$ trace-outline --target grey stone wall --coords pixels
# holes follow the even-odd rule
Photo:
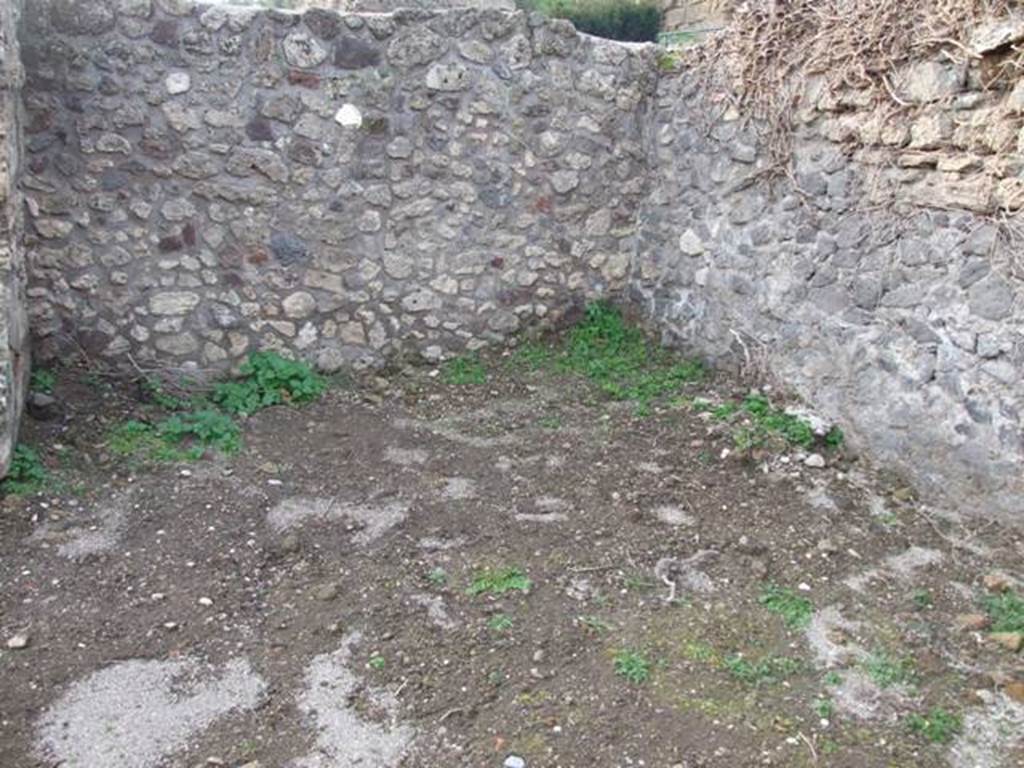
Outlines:
[[[924,190],[920,171],[906,178],[907,190],[877,204],[874,168],[852,156],[849,147],[829,140],[833,118],[827,111],[806,115],[795,144],[796,181],[764,182],[767,160],[743,122],[714,104],[684,73],[661,80],[657,114],[651,122],[653,185],[640,215],[643,222],[631,292],[668,341],[719,361],[742,362],[769,371],[842,426],[852,442],[911,478],[930,498],[969,515],[1020,517],[1024,514],[1024,442],[1020,414],[1024,403],[1024,280],[1017,248],[986,218],[960,210],[925,209],[908,203]],[[933,200],[944,199],[941,175],[930,178]],[[892,173],[906,173],[893,162]]]
[[[25,265],[22,241],[22,201],[17,186],[21,158],[20,97],[22,74],[16,31],[21,2],[6,2],[0,5],[0,475],[6,472],[17,437],[19,419],[22,411],[28,366],[25,308]]]
[[[37,353],[47,357],[78,349],[98,358],[223,367],[259,348],[281,348],[318,360],[326,369],[412,351],[434,359],[503,339],[529,322],[548,320],[583,295],[624,288],[647,171],[643,127],[656,81],[654,51],[582,37],[566,22],[492,10],[416,11],[360,16],[317,10],[295,13],[191,4],[182,0],[33,0],[26,27],[28,191],[33,268],[29,293]]]

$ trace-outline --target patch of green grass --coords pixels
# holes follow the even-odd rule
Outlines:
[[[810,600],[797,594],[794,590],[773,585],[769,585],[764,590],[758,602],[771,612],[781,616],[786,626],[791,629],[803,629],[809,625],[814,611],[813,604]]]
[[[585,615],[577,617],[580,624],[587,629],[598,634],[604,634],[611,631],[611,627],[608,623],[596,616],[592,615]]]
[[[824,677],[823,683],[828,686],[838,686],[842,684],[843,680],[841,675],[835,671],[829,671]]]
[[[532,586],[532,582],[521,569],[511,567],[505,567],[496,569],[486,569],[478,573],[473,579],[466,593],[474,596],[483,594],[502,595],[513,591],[528,592]]]
[[[760,394],[750,394],[742,401],[742,408],[752,419],[757,428],[764,432],[781,436],[787,443],[807,448],[813,445],[815,437],[812,427],[804,420],[773,407],[768,399]]]
[[[562,424],[561,419],[557,416],[550,415],[542,417],[539,421],[539,424],[542,428],[552,430],[557,430],[561,428]]]
[[[241,379],[219,383],[214,387],[211,400],[226,412],[233,414],[249,415],[263,408],[281,404],[300,404],[309,402],[319,397],[326,388],[326,380],[315,373],[306,363],[287,359],[272,351],[254,352],[240,368]]]
[[[925,714],[913,713],[906,718],[907,725],[911,731],[924,737],[934,743],[945,744],[951,741],[962,729],[962,720],[960,716],[939,708],[933,708]]]
[[[514,624],[513,620],[508,615],[499,613],[494,615],[488,620],[487,625],[490,630],[498,632],[503,632],[512,628]]]
[[[864,663],[864,668],[870,678],[881,688],[887,688],[896,685],[905,685],[913,683],[916,679],[916,670],[912,659],[907,658],[897,659],[885,653],[877,653],[869,657]]]
[[[196,399],[176,396],[168,392],[163,382],[158,379],[150,377],[141,381],[139,385],[146,399],[159,407],[169,411],[175,411],[190,410],[200,405]]]
[[[934,606],[934,599],[930,591],[924,589],[914,590],[911,596],[912,601],[916,609],[921,610],[925,610]]]
[[[996,632],[1024,632],[1024,598],[1011,591],[995,595],[987,596],[983,601],[984,608],[992,620],[991,631]]]
[[[831,720],[834,714],[834,703],[829,699],[819,699],[814,702],[813,708],[815,713],[822,719]]]
[[[199,459],[210,447],[228,455],[236,453],[241,449],[241,431],[238,425],[228,414],[211,409],[175,414],[154,424],[136,420],[132,420],[119,425],[107,434],[107,447],[117,455],[141,457],[153,461],[178,461]]]
[[[383,656],[375,653],[369,658],[368,663],[369,667],[375,670],[379,671],[384,669],[386,665],[386,661]]]
[[[607,302],[601,301],[588,305],[583,320],[570,331],[557,364],[561,370],[585,376],[615,400],[632,401],[644,406],[659,397],[676,392],[684,385],[700,380],[706,374],[703,365],[697,361],[681,361],[675,355],[651,342],[640,329],[627,324],[619,310]]]
[[[555,351],[551,346],[536,341],[528,341],[521,344],[516,348],[511,357],[511,362],[514,366],[530,371],[535,371],[546,367],[555,359]]]
[[[56,376],[51,370],[44,368],[36,368],[31,371],[29,386],[31,391],[46,394],[52,394],[57,382]]]
[[[0,485],[0,489],[6,494],[16,495],[33,493],[42,489],[50,479],[49,473],[44,465],[38,453],[32,448],[24,444],[20,444],[15,447],[11,457],[8,473]]]
[[[451,359],[445,363],[443,369],[443,379],[447,384],[463,386],[485,384],[487,380],[487,370],[477,354],[471,354]]]
[[[437,567],[428,572],[427,579],[432,585],[440,587],[446,585],[448,576],[446,572],[443,568]]]
[[[841,448],[845,441],[845,436],[842,429],[837,426],[832,426],[824,438],[824,443],[829,447],[835,449]]]
[[[625,578],[624,584],[627,589],[633,591],[649,591],[658,587],[657,583],[644,576],[633,575]]]
[[[644,654],[638,651],[629,649],[623,649],[616,652],[613,660],[615,673],[632,683],[638,685],[647,682],[651,677],[652,664]]]
[[[757,686],[782,682],[786,678],[800,671],[803,667],[800,661],[788,657],[766,656],[755,663],[739,655],[727,657],[722,664],[733,678],[747,685]]]

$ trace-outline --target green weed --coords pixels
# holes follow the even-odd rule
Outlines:
[[[557,430],[561,428],[562,424],[561,419],[557,416],[544,416],[539,420],[539,424],[542,428],[552,430]]]
[[[129,421],[115,427],[107,436],[107,446],[113,453],[124,456],[137,456],[153,461],[178,461],[199,459],[210,447],[228,455],[236,453],[241,449],[241,431],[237,424],[228,415],[216,410],[208,409],[173,415],[155,424],[134,420]]]
[[[617,400],[633,401],[643,406],[658,397],[678,391],[682,385],[701,379],[705,374],[704,366],[696,361],[681,361],[665,349],[658,347],[648,340],[640,329],[627,325],[620,311],[604,301],[591,304],[587,307],[584,319],[570,331],[556,365],[564,371],[583,375],[599,386],[602,391]]]
[[[884,653],[871,655],[864,663],[864,668],[869,676],[879,687],[884,688],[900,685],[911,684],[916,680],[916,673],[913,660],[908,658],[896,659]]]
[[[199,403],[191,398],[184,398],[168,393],[164,385],[160,380],[153,378],[146,378],[140,382],[140,387],[146,399],[156,405],[168,411],[175,411],[188,410],[196,407]]]
[[[934,600],[932,594],[927,590],[921,589],[913,591],[911,598],[914,605],[918,610],[925,610],[934,606]]]
[[[614,672],[632,683],[637,685],[645,683],[650,678],[652,665],[645,655],[637,651],[628,649],[623,649],[615,653],[614,660]]]
[[[944,744],[950,742],[962,730],[962,721],[960,716],[948,712],[940,708],[932,708],[928,713],[924,714],[913,713],[906,718],[906,722],[911,731],[922,736],[934,743]]]
[[[473,354],[455,358],[446,362],[443,369],[443,377],[445,382],[452,385],[464,386],[485,384],[487,380],[487,370],[477,355]]]
[[[834,703],[829,699],[819,699],[814,702],[813,710],[822,719],[831,720],[834,714]]]
[[[584,615],[577,618],[580,624],[588,630],[598,634],[603,634],[611,631],[611,626],[606,622],[594,615]]]
[[[837,671],[829,671],[824,677],[824,683],[828,686],[838,686],[842,684],[842,677]]]
[[[488,620],[487,625],[490,630],[498,632],[503,632],[512,628],[514,624],[513,620],[505,614],[496,614]]]
[[[539,370],[548,366],[554,358],[554,351],[551,346],[528,340],[517,347],[511,357],[511,362],[514,366],[531,371]]]
[[[383,656],[376,653],[368,659],[368,665],[373,669],[379,671],[384,669],[386,665],[386,661]]]
[[[241,378],[234,381],[218,383],[213,390],[212,401],[228,413],[249,415],[263,408],[280,404],[301,404],[317,399],[326,390],[326,381],[303,362],[286,359],[275,352],[254,352],[240,368]]]
[[[768,656],[756,662],[751,661],[739,655],[735,655],[725,659],[723,663],[725,668],[733,678],[744,684],[756,686],[781,682],[786,678],[800,671],[803,666],[798,660],[785,657]]]
[[[9,466],[8,473],[0,485],[0,489],[6,494],[16,495],[33,493],[43,488],[50,479],[49,474],[38,453],[27,445],[19,444],[14,449]]]
[[[991,631],[996,632],[1024,632],[1024,599],[1013,592],[1005,592],[1000,594],[988,596],[983,600],[983,605],[992,620]]]
[[[31,391],[46,394],[52,394],[57,382],[56,375],[48,369],[44,368],[34,368],[31,373],[29,387]]]
[[[475,576],[466,592],[474,596],[483,594],[502,595],[512,591],[528,592],[533,584],[523,571],[516,568],[506,567],[497,569],[486,569],[480,572]]]
[[[791,629],[802,629],[809,625],[814,611],[813,604],[810,600],[799,595],[794,590],[787,588],[781,588],[774,585],[769,585],[764,590],[758,602],[771,612],[781,616],[786,626]]]
[[[447,582],[447,572],[442,568],[438,567],[431,570],[427,575],[428,581],[435,586],[444,586]]]
[[[827,446],[834,449],[840,448],[845,443],[845,436],[842,429],[837,426],[833,426],[825,436],[824,441]]]

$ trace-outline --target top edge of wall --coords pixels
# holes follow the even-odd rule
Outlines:
[[[434,8],[414,7],[399,7],[387,10],[342,9],[312,5],[299,9],[270,8],[252,3],[205,2],[201,0],[23,0],[26,7],[40,13],[24,13],[31,26],[51,24],[56,17],[67,22],[57,31],[74,36],[95,36],[115,28],[119,17],[128,17],[143,21],[159,14],[180,18],[201,17],[209,13],[232,17],[265,17],[284,23],[300,23],[303,18],[310,16],[322,18],[327,15],[343,18],[389,19],[401,25],[462,16],[515,17],[530,29],[557,28],[565,35],[571,29],[575,35],[593,45],[619,47],[638,52],[658,48],[660,43],[619,41],[595,36],[579,30],[569,20],[548,17],[539,12],[519,9],[504,0],[467,0],[466,4]]]

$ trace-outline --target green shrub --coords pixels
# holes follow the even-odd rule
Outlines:
[[[658,4],[652,0],[534,0],[534,7],[549,17],[567,19],[580,31],[604,38],[632,42],[649,42],[657,41],[662,22],[662,13]]]
[[[314,400],[322,394],[326,387],[325,380],[313,372],[306,363],[287,359],[274,352],[254,352],[239,370],[242,376],[239,380],[220,383],[213,388],[212,400],[228,413],[249,415],[263,408],[280,404],[300,404]]]
[[[923,736],[931,742],[943,744],[950,742],[962,729],[962,721],[959,715],[954,714],[940,708],[934,708],[924,715],[916,713],[909,715],[906,720],[907,724],[911,731]]]
[[[56,375],[51,371],[44,368],[35,368],[31,374],[29,387],[31,391],[51,395],[56,385]]]
[[[107,440],[108,447],[113,453],[125,456],[140,456],[152,461],[179,461],[200,458],[209,447],[227,454],[237,453],[241,447],[241,432],[239,426],[228,414],[210,409],[185,413],[175,414],[155,424],[134,420],[123,423],[111,431]]]
[[[13,494],[22,494],[35,492],[45,484],[49,477],[48,473],[37,452],[33,449],[24,445],[18,445],[14,449],[7,475],[0,486],[4,493]]]

